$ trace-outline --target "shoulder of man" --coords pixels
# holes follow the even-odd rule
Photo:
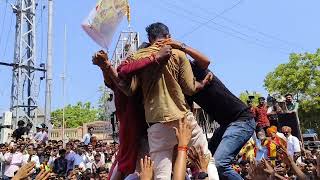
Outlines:
[[[129,56],[128,58],[132,60],[138,60],[138,59],[150,56],[151,54],[159,51],[160,50],[159,48],[154,46],[149,46],[151,47],[143,48],[138,50],[134,53]]]

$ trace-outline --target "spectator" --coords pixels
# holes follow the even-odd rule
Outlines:
[[[267,132],[268,138],[262,144],[268,148],[268,157],[270,161],[271,159],[272,165],[276,165],[275,164],[277,157],[277,150],[278,148],[282,148],[286,147],[286,143],[285,140],[284,140],[278,136],[277,135],[277,128],[274,126],[273,126],[269,128],[268,127]]]
[[[263,145],[264,140],[265,142],[266,136],[265,132],[263,129],[257,133],[257,137],[255,141],[256,149],[256,161],[261,161],[263,158],[266,159],[268,158],[268,151],[267,147]]]
[[[18,127],[17,129],[13,131],[12,135],[13,139],[14,137],[17,142],[19,138],[20,140],[22,136],[23,135],[27,134],[32,127],[32,124],[29,120],[28,122],[26,126],[25,127],[25,122],[23,120],[19,120],[18,123]]]
[[[34,135],[33,139],[38,143],[40,143],[42,138],[42,127],[43,126],[39,125],[36,127],[36,133]]]
[[[67,160],[65,158],[66,151],[65,149],[61,149],[60,151],[59,149],[59,156],[54,162],[53,172],[57,174],[59,176],[65,176],[67,172]]]
[[[35,163],[35,167],[38,168],[40,168],[40,163],[38,155],[37,155],[33,144],[29,144],[31,145],[28,145],[27,150],[27,154],[24,154],[23,157],[23,163],[22,163],[23,165],[29,163],[31,161]]]
[[[240,174],[243,179],[247,179],[250,177],[248,177],[249,175],[250,161],[244,160],[243,159],[240,163],[240,167],[241,169]]]
[[[259,131],[264,128],[265,132],[270,125],[270,124],[269,120],[267,116],[267,107],[265,102],[265,98],[264,97],[260,97],[258,98],[259,102],[258,106],[255,108],[255,112],[257,125],[257,131]]]
[[[21,147],[19,146],[12,146],[14,147],[9,147],[9,150],[4,156],[6,163],[6,165],[4,175],[4,180],[11,179],[14,175],[14,174],[21,166],[23,162],[23,155],[21,152]]]
[[[253,102],[250,98],[248,101],[247,99],[247,105],[250,110],[250,111],[252,114],[254,118],[256,118],[255,109],[254,105],[253,107]]]
[[[50,155],[48,163],[49,167],[53,168],[54,164],[54,162],[58,157],[58,153],[59,151],[57,147],[57,144],[53,146],[52,151]]]
[[[292,131],[290,127],[286,126],[282,127],[282,132],[285,136],[287,140],[287,152],[290,157],[294,159],[297,159],[300,155],[301,151],[299,139],[291,134]]]
[[[84,159],[82,155],[83,155],[83,152],[81,147],[78,147],[76,150],[76,152],[74,156],[74,166],[79,168],[82,169],[86,169],[85,167],[85,163]]]
[[[72,143],[70,142],[66,144],[66,153],[65,158],[67,161],[67,171],[69,174],[69,171],[72,171],[74,167],[75,155],[76,154],[72,149]]]
[[[42,134],[40,140],[40,142],[44,143],[42,142],[47,142],[48,140],[48,127],[44,124],[42,124]]]
[[[272,96],[271,98],[270,107],[268,107],[267,114],[268,118],[270,122],[270,125],[275,125],[273,126],[279,127],[278,118],[278,114],[283,113],[283,112],[277,101]]]
[[[85,134],[82,141],[85,145],[88,145],[90,143],[91,139],[91,138],[93,135],[93,127],[89,127],[88,129],[88,133]]]
[[[3,176],[5,165],[5,160],[4,155],[6,152],[6,148],[5,144],[0,144],[0,173],[1,177]]]
[[[289,114],[290,113],[295,113],[293,112],[297,113],[298,112],[298,108],[299,104],[297,102],[293,102],[293,95],[289,93],[285,95],[286,101],[286,106]]]
[[[96,146],[96,153],[99,153],[101,156],[101,161],[100,159],[101,163],[101,164],[105,164],[106,163],[105,160],[105,156],[103,152],[102,151],[102,147],[100,144]]]
[[[98,178],[102,180],[107,179],[109,171],[109,169],[102,167],[101,167],[97,169]]]
[[[43,149],[42,145],[38,145],[37,150],[37,156],[39,157],[39,161],[41,165],[42,164],[45,156],[44,147]]]
[[[95,173],[97,172],[97,169],[104,166],[101,162],[101,155],[102,154],[98,153],[94,155],[94,162],[92,164],[91,171]]]

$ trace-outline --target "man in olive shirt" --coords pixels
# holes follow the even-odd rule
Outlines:
[[[148,132],[148,137],[151,159],[155,162],[154,179],[171,179],[173,147],[177,142],[173,128],[178,126],[178,120],[182,118],[187,118],[190,122],[193,129],[191,140],[189,146],[201,146],[205,154],[211,157],[211,153],[208,149],[208,143],[202,130],[197,123],[186,102],[184,95],[192,95],[204,87],[209,82],[207,77],[200,83],[195,81],[190,64],[184,52],[176,49],[167,48],[171,53],[166,64],[150,66],[144,69],[141,73],[136,76],[138,84],[142,87],[144,105],[146,120],[149,125]],[[131,56],[132,60],[137,60],[151,55],[159,51],[161,47],[165,46],[163,40],[168,39],[170,36],[168,27],[161,23],[154,23],[146,28],[151,46],[139,50]],[[213,161],[210,161],[208,168],[209,179],[218,179],[218,176]]]

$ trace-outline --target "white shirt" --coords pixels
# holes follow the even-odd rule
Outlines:
[[[51,155],[49,159],[48,164],[51,168],[52,167],[54,166],[54,162],[59,156],[58,155],[56,156]]]
[[[86,133],[83,138],[82,142],[86,145],[88,145],[90,142],[91,138],[93,135],[94,134],[91,135],[90,133]]]
[[[15,172],[19,169],[23,161],[23,154],[20,152],[16,152],[14,153],[6,153],[4,156],[8,164],[6,165],[4,175],[8,177],[13,177]]]
[[[94,161],[94,156],[95,152],[93,150],[90,155],[87,151],[85,155],[86,157],[85,156],[86,161],[84,162],[86,162],[85,166],[87,167],[85,168],[90,168],[91,169],[92,168],[92,164]]]
[[[102,165],[103,164],[104,166],[105,162],[105,154],[102,152],[100,152],[101,157],[100,161]]]
[[[278,132],[275,134],[284,140],[288,141],[287,140],[287,139],[283,133]]]
[[[290,135],[287,139],[287,149],[288,153],[292,158],[294,154],[294,153],[301,152],[299,140],[297,137]]]
[[[35,166],[36,168],[40,168],[40,164],[39,157],[36,155],[32,155],[31,160],[33,162],[35,162]],[[23,164],[22,162],[23,165],[28,163],[29,161],[30,154],[29,156],[29,154],[25,154],[24,156],[23,154]]]
[[[33,138],[36,142],[41,141],[42,136],[42,132],[40,131],[41,132],[37,132],[34,136],[34,138]]]
[[[106,111],[109,116],[116,111],[114,99],[114,96],[113,99],[111,101],[107,101],[106,104]]]
[[[45,131],[44,131],[41,136],[40,139],[42,142],[46,142],[48,139],[48,133]]]

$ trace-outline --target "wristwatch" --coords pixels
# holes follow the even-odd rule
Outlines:
[[[198,177],[198,179],[206,179],[208,176],[209,175],[205,172],[199,172]]]
[[[181,51],[185,52],[185,51],[187,47],[188,46],[184,43],[182,43],[180,49]]]

